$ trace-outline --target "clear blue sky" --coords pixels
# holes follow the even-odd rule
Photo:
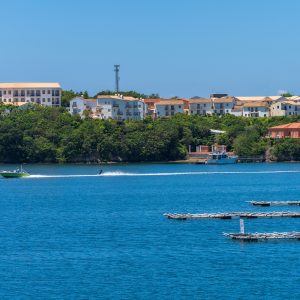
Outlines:
[[[300,1],[296,0],[128,0],[43,0],[2,0],[0,21],[1,37],[0,58],[1,62],[0,75],[0,82],[31,81],[59,81],[65,89],[87,90],[92,94],[104,89],[114,89],[113,65],[117,63],[121,65],[120,78],[120,86],[122,90],[135,90],[146,93],[158,93],[165,97],[173,96],[190,97],[195,95],[206,96],[212,92],[223,92],[235,95],[276,95],[279,90],[287,90],[300,95],[300,27],[299,23]]]

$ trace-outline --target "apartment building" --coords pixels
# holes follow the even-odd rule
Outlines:
[[[232,110],[234,107],[236,103],[236,98],[231,96],[223,96],[225,97],[217,98],[211,98],[213,105],[213,111],[215,114],[222,115],[227,114],[231,114]]]
[[[97,103],[96,99],[85,99],[81,97],[76,97],[71,100],[70,101],[70,113],[74,115],[78,115],[82,117],[84,116],[84,111],[90,112],[89,113],[92,118],[93,117],[97,117]]]
[[[189,114],[194,115],[211,115],[213,112],[213,104],[212,99],[208,98],[193,98],[189,100]]]
[[[253,101],[251,102],[244,102],[242,105],[242,116],[247,117],[268,117],[269,115],[269,107],[267,103],[268,102],[258,101]]]
[[[186,104],[184,100],[178,99],[172,99],[166,100],[160,99],[160,101],[155,103],[156,115],[158,117],[164,117],[173,116],[178,113],[184,113]]]
[[[0,102],[4,104],[9,104],[17,106],[20,106],[26,103],[34,103],[39,104],[45,106],[61,106],[61,93],[62,89],[59,83],[0,83]]]
[[[288,101],[282,101],[284,102],[273,103],[270,107],[270,116],[283,116],[300,115],[300,102]]]
[[[98,108],[100,118],[107,119],[111,118],[112,119],[121,121],[128,120],[143,120],[147,112],[147,106],[143,99],[139,99],[131,97],[127,97],[122,95],[101,95],[97,97],[97,110]]]

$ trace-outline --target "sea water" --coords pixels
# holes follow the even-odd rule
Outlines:
[[[239,220],[211,220],[177,221],[165,219],[164,213],[189,213],[251,211],[277,211],[281,210],[300,211],[300,207],[253,207],[246,201],[257,200],[300,200],[300,164],[243,164],[218,166],[178,164],[138,164],[134,165],[91,166],[81,165],[26,165],[25,169],[33,175],[20,179],[0,179],[0,299],[225,299],[300,299],[300,241],[243,243],[223,237],[223,232],[239,232]],[[259,219],[245,221],[245,232],[300,231],[300,219]],[[0,169],[12,169],[17,166],[1,165]],[[104,174],[97,175],[100,168]]]

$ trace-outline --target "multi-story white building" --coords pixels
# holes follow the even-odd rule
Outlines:
[[[222,115],[227,114],[231,114],[231,112],[234,107],[236,102],[236,98],[231,96],[224,96],[226,97],[216,98],[212,98],[213,106],[213,111],[215,114]]]
[[[189,114],[194,115],[207,115],[207,114],[211,115],[213,112],[213,104],[211,99],[201,98],[191,98],[193,99],[189,99]]]
[[[76,97],[71,100],[70,101],[70,113],[74,115],[84,116],[84,111],[88,111],[92,117],[97,117],[97,104],[96,99],[85,99],[81,97]]]
[[[46,106],[61,106],[61,87],[59,83],[0,83],[0,101],[4,104],[9,104],[13,105],[18,106],[22,105],[26,103],[35,103]]]
[[[111,118],[112,119],[121,121],[124,120],[143,120],[147,112],[147,105],[145,104],[143,99],[139,99],[131,97],[128,97],[120,95],[101,95],[97,97],[97,110],[98,108],[100,118],[107,119]]]
[[[184,107],[185,105],[184,101],[183,100],[171,99],[169,100],[162,100],[159,102],[155,103],[156,111],[156,116],[159,117],[164,117],[173,116],[178,113],[184,113],[185,111]]]
[[[242,107],[242,116],[247,117],[269,117],[269,107],[267,103],[265,102],[257,101],[254,101],[250,102],[244,102]]]

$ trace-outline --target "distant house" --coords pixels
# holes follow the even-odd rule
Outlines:
[[[222,115],[227,114],[231,114],[231,112],[234,107],[236,102],[236,98],[231,96],[224,96],[226,97],[214,98],[210,98],[212,99],[213,107],[213,111],[215,114]]]
[[[272,138],[287,138],[285,137],[294,138],[300,138],[300,122],[294,122],[296,123],[292,123],[276,126],[272,127],[268,129],[268,136]]]
[[[161,101],[155,103],[157,117],[164,117],[173,116],[178,113],[184,113],[185,105],[185,101],[183,100],[176,99],[162,100],[161,98]]]
[[[97,108],[100,112],[101,118],[106,119],[112,119],[120,121],[129,120],[143,120],[147,112],[147,106],[143,99],[133,98],[135,97],[129,97],[121,95],[101,95],[97,97]]]
[[[97,107],[96,99],[85,99],[81,97],[76,97],[70,100],[70,113],[73,115],[78,115],[82,117],[84,112],[85,111],[89,111],[91,115],[91,116],[96,117],[96,105]]]
[[[249,102],[244,102],[242,106],[242,116],[247,117],[268,117],[269,115],[269,108],[267,103],[262,101],[253,101]]]
[[[213,112],[213,104],[211,99],[201,98],[193,98],[189,100],[189,114],[194,115],[207,115],[207,114],[211,115]]]
[[[273,103],[270,107],[270,116],[283,116],[300,115],[300,102],[290,101],[285,101],[281,102]]]
[[[146,98],[148,99],[144,99],[144,101],[147,106],[147,110],[146,114],[149,116],[151,116],[154,120],[157,117],[156,112],[156,103],[160,102],[162,100],[158,98]]]

